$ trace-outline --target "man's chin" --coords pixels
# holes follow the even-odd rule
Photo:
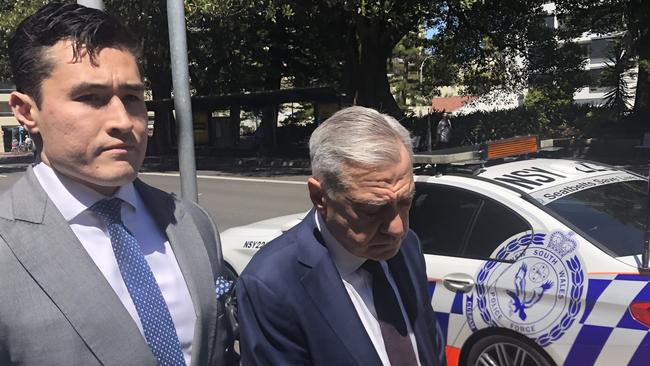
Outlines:
[[[394,257],[399,251],[400,245],[389,244],[391,245],[379,245],[370,253],[369,258],[373,260],[380,261],[385,261],[390,259]]]
[[[83,183],[96,191],[106,195],[111,195],[119,188],[134,181],[137,176],[137,172],[132,169],[127,168],[125,169],[107,169],[101,172],[101,174],[84,177],[81,179]]]

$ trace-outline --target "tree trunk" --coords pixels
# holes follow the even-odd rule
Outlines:
[[[643,67],[640,63],[637,82],[636,94],[635,98],[634,111],[638,113],[650,111],[650,71],[647,66]],[[646,65],[650,65],[650,59],[645,59]]]
[[[163,109],[165,110],[156,111],[154,123],[154,132],[150,142],[151,145],[148,150],[148,155],[167,155],[171,154],[171,139],[170,130],[171,120],[170,122],[171,109]],[[165,99],[171,98],[171,74],[161,71],[155,71],[151,73],[151,81],[152,95],[154,100]]]
[[[344,60],[344,66],[342,70],[342,75],[341,88],[344,92],[343,103],[345,105],[352,104],[357,94],[358,86],[361,85],[359,77],[360,73],[359,58],[359,44],[354,27],[347,27],[343,42],[345,59]]]
[[[258,154],[264,157],[271,155],[275,151],[277,144],[277,123],[278,109],[276,105],[265,105],[262,110],[262,121],[261,128],[263,128],[263,138],[261,150]]]
[[[265,156],[271,155],[277,150],[277,134],[278,112],[278,105],[272,104],[265,104],[262,109],[262,113],[263,143],[264,147],[260,153],[260,155]],[[266,75],[264,85],[267,91],[279,90],[281,87],[281,66],[282,68],[281,59],[279,56],[274,55],[275,50],[271,48],[270,52],[272,56],[270,62],[270,66]]]
[[[143,37],[145,74],[149,80],[153,99],[158,100],[171,98],[172,85],[169,46],[169,39],[166,6],[166,2],[162,0],[153,0],[149,2],[125,2],[125,6],[138,18],[137,14],[150,14],[150,18],[146,20],[137,20],[134,25],[138,25],[133,31]],[[151,146],[148,150],[148,154],[157,155],[170,155],[176,131],[171,131],[173,104],[169,109],[165,108],[155,112],[154,133],[149,142]]]
[[[650,36],[646,36],[638,41],[639,46],[637,51],[639,57],[638,61],[639,65],[639,70],[637,78],[636,96],[635,97],[634,111],[638,113],[650,112],[650,45],[646,44],[650,41]]]
[[[632,24],[632,33],[638,36],[635,42],[636,53],[638,56],[639,70],[637,78],[637,85],[635,99],[634,111],[638,113],[645,113],[650,112],[650,25],[648,19],[650,15],[650,3],[646,0],[635,0],[630,3],[630,21]]]
[[[357,35],[359,42],[359,70],[357,92],[355,98],[355,104],[373,108],[399,119],[404,117],[403,111],[398,106],[390,90],[390,86],[387,74],[387,62],[396,43],[386,25],[374,20],[358,16],[356,19]]]
[[[232,135],[231,134],[232,143],[236,145],[240,140],[241,116],[241,109],[240,105],[235,102],[235,103],[230,106],[229,119],[231,127],[231,131]]]

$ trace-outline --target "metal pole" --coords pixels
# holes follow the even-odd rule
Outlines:
[[[650,173],[649,171],[648,182],[648,201],[646,204],[648,205],[646,215],[647,213],[644,235],[644,240],[642,254],[642,262],[640,268],[641,271],[646,272],[650,272]]]
[[[169,31],[174,100],[174,104],[178,126],[178,155],[181,183],[181,197],[198,203],[194,146],[191,98],[189,88],[189,75],[187,51],[185,16],[183,0],[167,0],[167,14]]]
[[[425,64],[425,62],[429,59],[433,57],[433,55],[428,55],[430,56],[425,57],[420,66],[419,71],[419,77],[420,85],[422,84],[423,80],[423,68]]]
[[[431,112],[430,108],[428,108],[427,121],[427,151],[432,151],[432,133],[431,116]]]
[[[432,151],[432,139],[431,135],[432,131],[431,120],[430,121],[431,115],[431,111],[429,106],[427,117],[427,151]],[[423,83],[423,68],[427,60],[433,57],[433,55],[428,55],[430,56],[425,57],[420,66],[419,71],[419,75],[420,87],[423,98],[424,96],[424,91],[422,83]],[[431,101],[428,102],[431,103]]]
[[[101,10],[105,10],[104,4],[102,0],[78,0],[77,3],[84,6],[89,8],[93,8]]]

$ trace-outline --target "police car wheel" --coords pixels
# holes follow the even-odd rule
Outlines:
[[[552,366],[553,363],[539,346],[523,340],[513,337],[504,335],[491,335],[477,341],[472,347],[469,352],[467,365],[476,366],[504,366],[509,365],[532,366]]]

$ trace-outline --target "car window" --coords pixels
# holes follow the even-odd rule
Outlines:
[[[410,226],[419,236],[424,252],[430,254],[441,254],[457,256],[461,254],[465,236],[472,222],[474,216],[480,204],[481,200],[478,196],[470,194],[463,190],[420,182],[416,182],[416,192],[410,214]]]
[[[647,192],[648,182],[640,180],[633,180],[602,185],[566,195],[547,204],[546,207],[558,214],[612,252],[616,256],[627,256],[641,253],[643,245],[643,235],[648,213],[648,197]]]
[[[476,258],[488,258],[499,245],[514,235],[531,229],[529,224],[522,218],[506,207],[490,199],[485,199],[483,204],[479,211],[472,231],[463,254],[467,257]]]
[[[515,234],[530,230],[528,223],[513,211],[493,200],[470,191],[453,187],[416,182],[416,192],[410,214],[410,226],[418,235],[421,241],[424,252],[428,254],[459,256],[471,258],[489,258],[490,254],[502,243]]]

